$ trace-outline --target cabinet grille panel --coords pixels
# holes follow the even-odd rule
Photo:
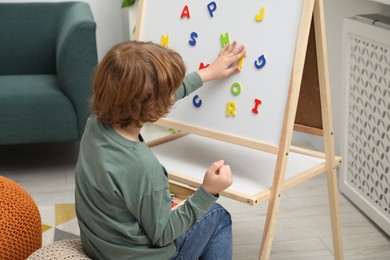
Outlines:
[[[390,219],[390,97],[390,47],[370,39],[349,33],[347,60],[348,94],[347,116],[348,114],[347,133],[347,172],[345,173],[345,181],[370,204],[383,214],[386,218]]]

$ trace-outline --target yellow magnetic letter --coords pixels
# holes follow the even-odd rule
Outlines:
[[[245,55],[239,59],[238,63],[238,67],[241,69],[243,68],[243,61],[245,57],[246,59],[246,55]]]
[[[266,8],[262,7],[259,14],[258,12],[255,16],[256,21],[260,22],[264,19],[264,15],[265,9]]]
[[[170,37],[171,36],[162,34],[160,44],[161,45],[165,47],[168,47],[169,43],[169,39]]]
[[[231,116],[235,116],[236,114],[236,109],[237,107],[235,102],[233,102],[229,101],[231,102],[227,102],[226,107],[226,115],[227,117]]]

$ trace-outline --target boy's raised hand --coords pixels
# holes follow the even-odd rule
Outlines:
[[[218,56],[216,60],[207,67],[198,71],[198,73],[204,83],[211,80],[220,79],[224,78],[240,71],[240,68],[236,65],[232,65],[235,63],[241,58],[246,55],[246,50],[244,45],[242,45],[237,48],[236,49],[237,43],[235,40],[233,43],[224,46]]]
[[[223,191],[231,185],[233,181],[232,179],[232,175],[231,170],[229,165],[225,165],[223,160],[220,160],[215,162],[209,167],[204,176],[202,187],[209,193],[213,195],[216,195]]]

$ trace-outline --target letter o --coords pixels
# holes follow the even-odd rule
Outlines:
[[[232,94],[236,96],[240,94],[242,87],[240,83],[236,82],[232,84],[231,89]]]

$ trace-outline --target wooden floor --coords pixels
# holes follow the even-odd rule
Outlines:
[[[277,219],[276,230],[271,256],[271,260],[324,260],[333,259],[332,248],[332,239],[329,214],[326,179],[324,173],[304,183],[285,192],[283,196],[279,215]],[[78,151],[78,143],[64,143],[66,144],[0,146],[0,174],[21,184],[32,196],[38,205],[48,205],[56,203],[74,203],[74,169]],[[390,238],[384,233],[360,211],[344,197],[340,194],[340,206],[345,259],[354,260],[360,259],[371,260],[390,260]],[[267,202],[256,206],[250,206],[225,198],[220,198],[219,202],[230,211],[233,221],[233,259],[240,260],[252,260],[258,258],[260,243],[267,207]]]

